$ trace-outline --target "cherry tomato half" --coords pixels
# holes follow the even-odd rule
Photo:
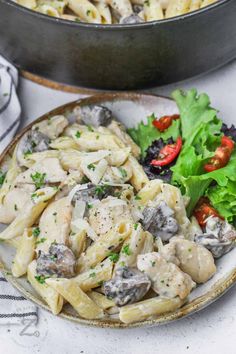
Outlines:
[[[221,140],[221,146],[216,149],[214,157],[212,157],[208,163],[204,165],[204,168],[206,172],[211,172],[219,169],[226,166],[227,165],[229,161],[234,148],[234,141],[230,138],[226,136],[223,136]]]
[[[151,161],[151,165],[156,166],[163,166],[168,165],[176,159],[180,152],[182,147],[182,138],[180,137],[178,137],[175,144],[168,144],[161,149],[157,158]]]
[[[196,218],[200,226],[203,227],[206,225],[206,219],[211,216],[216,217],[223,219],[219,214],[216,209],[213,208],[210,204],[208,199],[206,198],[201,198],[196,207],[193,213],[193,214]]]
[[[152,122],[153,125],[161,132],[162,132],[169,128],[174,120],[176,120],[180,118],[181,117],[177,114],[173,114],[175,115],[165,116],[164,116],[157,120],[157,119]]]

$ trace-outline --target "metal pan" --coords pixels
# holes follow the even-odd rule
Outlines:
[[[21,7],[10,0],[0,0],[0,52],[19,67],[32,73],[61,83],[84,87],[106,89],[135,89],[166,84],[182,80],[209,71],[222,65],[236,57],[236,0],[222,0],[204,9],[178,17],[160,21],[149,22],[135,25],[101,25],[71,22],[46,16]]]

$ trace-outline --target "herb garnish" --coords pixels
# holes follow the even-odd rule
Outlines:
[[[36,172],[34,173],[36,174],[32,174],[30,175],[34,183],[36,188],[39,189],[45,184],[45,181],[46,173],[40,174],[42,173]],[[33,195],[32,196],[33,198]]]

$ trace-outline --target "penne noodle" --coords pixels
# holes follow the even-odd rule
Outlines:
[[[101,286],[104,281],[110,280],[112,276],[113,264],[110,260],[111,259],[107,259],[101,263],[97,264],[97,266],[78,275],[74,278],[74,281],[79,285],[82,290],[86,292],[94,288]]]
[[[132,169],[132,176],[130,181],[131,183],[137,191],[140,191],[149,181],[149,180],[146,174],[143,169],[143,168],[133,156],[130,156],[128,160],[129,163]]]
[[[69,0],[68,3],[69,8],[77,15],[83,20],[90,23],[101,23],[101,17],[97,9],[92,3],[87,0]]]
[[[130,235],[132,229],[130,224],[121,222],[121,223],[115,226],[111,231],[106,234],[100,236],[98,240],[94,242],[78,260],[78,269],[81,272],[86,270],[96,265],[103,260],[114,250],[124,242],[126,238]]]
[[[144,17],[146,21],[150,21],[161,20],[164,18],[164,14],[161,6],[159,0],[145,0],[143,10],[144,8]]]
[[[178,298],[171,299],[158,297],[145,300],[129,305],[124,306],[120,308],[119,318],[123,322],[127,324],[139,321],[142,321],[149,318],[153,316],[157,316],[165,313],[172,312],[176,310],[183,305],[184,301],[183,301]]]
[[[46,283],[62,296],[65,300],[69,302],[82,318],[89,319],[101,319],[104,315],[103,310],[87,295],[81,289],[78,284],[71,279],[62,279],[64,278],[52,279],[46,279]]]
[[[13,276],[18,277],[24,275],[27,271],[28,266],[32,261],[34,257],[35,251],[35,245],[36,239],[34,235],[32,233],[32,229],[25,229],[19,245],[16,252],[12,267],[12,272]]]
[[[14,150],[13,154],[8,171],[7,170],[6,176],[4,180],[3,184],[0,190],[0,203],[2,204],[6,195],[10,190],[14,188],[14,184],[15,180],[21,171],[20,167],[18,166],[16,154],[17,154],[18,145],[17,145]]]
[[[99,293],[95,291],[91,291],[87,293],[87,294],[91,300],[93,300],[101,309],[106,310],[116,305],[115,304],[115,303],[102,294]]]
[[[36,261],[34,261],[29,264],[27,272],[27,276],[28,280],[32,286],[48,305],[50,308],[53,314],[58,314],[62,310],[63,304],[63,297],[55,290],[45,282],[46,281],[42,279],[37,275],[36,268]]]
[[[32,226],[40,215],[41,213],[46,207],[50,199],[56,194],[56,190],[51,187],[47,187],[38,190],[31,195],[31,200],[21,212],[17,216],[14,220],[5,230],[0,233],[0,239],[4,240],[13,238],[19,236],[23,234],[25,228],[28,228]]]

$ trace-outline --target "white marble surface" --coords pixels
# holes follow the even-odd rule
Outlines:
[[[173,353],[210,354],[235,353],[236,309],[236,286],[219,300],[204,310],[187,318],[178,321],[174,323],[153,328],[125,330],[100,329],[85,327],[55,317],[43,310],[39,310],[40,318],[37,326],[32,325],[27,329],[22,326],[0,327],[0,353],[15,354],[41,353],[50,354],[80,354],[166,354]],[[236,60],[223,68],[207,75],[174,85],[158,88],[151,91],[167,96],[176,87],[188,88],[195,87],[200,91],[208,92],[212,100],[212,105],[219,108],[221,118],[230,117],[236,124]],[[24,125],[54,107],[78,98],[77,94],[64,93],[45,88],[22,79],[20,86],[20,97],[23,105]]]

